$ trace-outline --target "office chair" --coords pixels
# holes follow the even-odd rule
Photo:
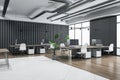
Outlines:
[[[108,50],[103,50],[106,52],[109,54],[111,54],[109,53],[114,51],[114,44],[112,42],[109,46]]]
[[[26,52],[26,44],[25,43],[21,43],[20,46],[19,50],[22,52],[22,55],[25,50]]]
[[[50,49],[54,49],[55,47],[54,48],[53,44],[50,44]]]
[[[81,48],[81,52],[77,52],[78,56],[79,54],[82,59],[82,57],[85,58],[91,58],[91,52],[88,52],[87,49],[88,44],[86,42]]]
[[[64,43],[60,43],[60,51],[61,55],[66,54],[69,56],[70,56],[69,53],[69,49],[65,49],[65,47],[66,47]]]
[[[65,44],[64,43],[60,43],[60,53],[63,54],[61,53],[67,50],[65,49],[61,49],[65,47]]]

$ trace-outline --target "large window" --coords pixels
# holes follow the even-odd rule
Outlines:
[[[117,47],[120,47],[120,34],[119,36],[120,32],[120,16],[117,16]]]
[[[78,39],[79,41],[79,45],[81,45],[81,24],[75,24],[75,39]]]
[[[82,45],[84,45],[86,43],[90,44],[90,34],[89,29],[82,29]]]
[[[70,30],[69,28],[69,33],[70,39],[78,39],[79,41],[79,45],[84,45],[86,43],[90,44],[90,27],[89,29],[90,25],[90,22],[84,22],[80,23],[72,25],[69,26]]]
[[[82,23],[82,29],[81,27],[82,31],[82,45],[84,45],[86,43],[90,44],[90,30],[89,26],[90,28],[90,23],[89,22],[86,22]]]
[[[74,39],[75,38],[74,34],[75,36],[74,25],[70,25],[69,28],[69,35],[70,39]]]
[[[117,16],[117,22],[120,22],[120,16]]]
[[[83,24],[82,22],[82,27],[90,27],[90,22],[84,22]]]

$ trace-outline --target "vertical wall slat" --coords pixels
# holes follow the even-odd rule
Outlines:
[[[42,23],[26,22],[19,21],[5,20],[0,20],[0,48],[9,48],[11,51],[12,52],[15,50],[10,48],[10,44],[15,44],[15,40],[17,39],[19,44],[23,42],[27,43],[28,44],[40,44],[43,38],[44,40],[45,38],[46,43],[50,40],[51,40],[55,37],[53,36],[57,33],[61,33],[59,32],[66,33],[63,35],[67,35],[68,33],[67,34],[68,30],[68,26],[64,25],[47,24]],[[63,32],[64,31],[66,32]]]

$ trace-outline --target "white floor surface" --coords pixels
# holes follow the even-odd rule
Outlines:
[[[9,59],[10,67],[8,70],[7,67],[4,66],[0,67],[0,80],[110,80],[103,77],[96,75],[87,71],[73,67],[69,65],[67,65],[63,63],[53,60],[50,59],[44,56],[36,56],[38,57],[33,57],[17,58]]]

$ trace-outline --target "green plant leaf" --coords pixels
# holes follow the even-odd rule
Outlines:
[[[58,36],[61,34],[55,34],[54,36],[54,40],[50,40],[49,43],[54,46],[55,49],[59,47],[59,43],[58,45],[56,40],[60,37]]]
[[[56,43],[52,40],[48,42],[51,44]]]
[[[59,34],[55,34],[55,38],[54,36],[55,40],[59,38]]]
[[[69,38],[69,35],[66,35],[65,38],[66,42]]]

